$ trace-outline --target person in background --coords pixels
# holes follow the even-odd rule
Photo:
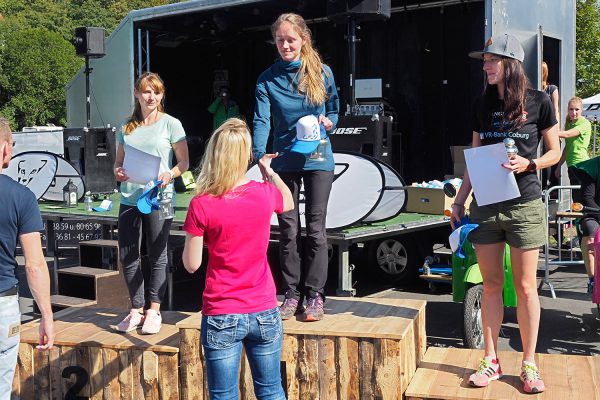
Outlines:
[[[218,95],[208,108],[209,113],[213,114],[213,131],[217,129],[224,121],[230,118],[238,117],[240,115],[239,108],[236,102],[231,99],[228,87],[224,87],[220,90]]]
[[[594,158],[575,164],[570,169],[569,173],[575,175],[581,187],[581,191],[580,198],[576,200],[581,203],[586,207],[600,209],[600,157],[594,157]],[[591,213],[586,215],[578,221],[579,230],[581,233],[581,250],[582,256],[588,277],[587,292],[592,295],[595,282],[595,261],[600,254],[595,254],[595,237],[600,225],[600,214]]]
[[[117,151],[114,167],[115,176],[120,185],[121,198],[118,221],[119,233],[119,255],[132,304],[131,312],[115,327],[120,332],[130,332],[143,324],[141,333],[148,334],[158,333],[162,323],[160,308],[166,289],[167,257],[167,245],[172,218],[160,219],[159,210],[154,210],[147,214],[140,212],[136,205],[144,190],[144,185],[131,182],[123,165],[127,150],[131,147],[161,158],[158,180],[162,181],[163,196],[171,198],[175,203],[173,184],[173,179],[179,176],[188,169],[188,149],[184,130],[180,121],[164,112],[165,87],[161,78],[155,73],[148,72],[141,75],[134,84],[135,107],[133,113],[127,122],[117,134]],[[140,246],[143,230],[150,266],[149,299],[145,298],[145,284],[140,261]],[[174,154],[178,162],[173,167],[172,160]],[[145,304],[149,302],[149,308],[144,312]]]
[[[264,179],[268,177],[267,167],[273,156],[265,152],[269,135],[273,135],[273,152],[279,155],[273,159],[273,169],[279,173],[294,197],[294,210],[279,215],[280,241],[280,263],[282,271],[285,299],[280,308],[282,318],[287,319],[303,311],[302,320],[313,321],[322,319],[324,312],[324,289],[327,278],[328,260],[325,226],[328,200],[334,177],[334,160],[329,138],[321,136],[327,143],[323,161],[311,159],[309,154],[292,151],[292,146],[297,140],[296,124],[302,117],[314,117],[327,133],[333,130],[338,120],[339,100],[332,71],[328,66],[322,63],[321,58],[312,43],[312,34],[303,18],[295,13],[281,14],[271,27],[272,35],[276,43],[279,59],[259,76],[255,90],[256,102],[254,117],[254,134],[253,151]],[[301,231],[299,206],[300,190],[304,184],[306,232],[303,249],[301,245]],[[303,310],[302,299],[305,295],[308,306]]]
[[[557,121],[560,121],[560,100],[558,87],[556,85],[548,83],[548,78],[549,72],[547,63],[544,61],[542,61],[542,90],[550,97],[555,113]]]
[[[208,250],[208,263],[203,300],[201,335],[207,370],[207,380],[211,399],[232,399],[238,396],[238,378],[242,346],[246,353],[253,377],[255,393],[258,399],[286,399],[281,385],[280,362],[283,334],[282,322],[277,306],[276,289],[267,259],[267,250],[270,234],[270,220],[273,212],[280,213],[290,211],[294,205],[291,192],[278,174],[265,163],[268,182],[260,183],[248,179],[245,175],[252,158],[250,133],[244,121],[234,118],[226,121],[214,132],[207,145],[196,186],[196,196],[191,200],[184,226],[186,238],[182,259],[185,267],[191,274],[201,266],[204,244]]]
[[[1,174],[3,169],[7,168],[12,157],[13,137],[7,120],[0,118],[0,211],[0,224],[2,231],[0,235],[0,399],[7,400],[11,398],[13,379],[17,362],[20,339],[20,331],[21,317],[18,296],[18,280],[15,271],[18,265],[15,257],[17,241],[20,243],[25,262],[25,270],[28,284],[40,312],[38,351],[52,348],[55,338],[53,315],[50,300],[50,282],[48,269],[42,249],[40,232],[44,227],[35,196],[28,188],[16,182],[6,175]]]
[[[469,240],[473,243],[483,279],[483,292],[481,312],[484,342],[484,357],[475,373],[468,378],[471,386],[486,387],[491,381],[503,377],[497,354],[497,342],[503,318],[503,293],[504,281],[503,258],[505,244],[509,245],[514,284],[517,295],[517,316],[523,349],[523,354],[520,379],[525,393],[540,393],[546,389],[534,359],[540,319],[540,305],[537,290],[537,268],[540,245],[545,244],[547,236],[544,205],[541,199],[541,185],[536,171],[556,164],[560,157],[557,121],[550,99],[544,93],[531,89],[523,67],[524,52],[517,38],[508,34],[500,34],[489,39],[483,51],[471,52],[468,56],[483,60],[483,68],[486,78],[483,94],[476,104],[473,125],[473,147],[500,143],[507,138],[513,138],[519,153],[501,166],[513,172],[520,192],[520,197],[494,204],[478,205],[476,195],[470,205],[469,212],[471,222],[479,226],[469,234]],[[452,206],[451,223],[454,228],[465,214],[465,201],[472,187],[467,167],[463,182]],[[537,148],[542,139],[547,151],[537,158]]]
[[[559,91],[557,86],[548,82],[549,70],[546,62],[542,60],[542,90],[550,97],[554,109],[557,121],[560,121],[560,102]],[[546,170],[542,171],[542,178],[544,183],[543,188],[544,189],[548,187],[555,186],[560,184],[560,176],[556,177],[556,169],[560,170],[560,166],[554,166]]]
[[[588,149],[591,136],[591,124],[582,114],[583,106],[581,97],[572,97],[568,103],[568,112],[565,121],[564,130],[558,132],[559,137],[565,139],[565,146],[560,160],[556,167],[555,174],[558,179],[561,175],[561,166],[566,161],[568,169],[569,180],[571,185],[580,185],[578,175],[574,172],[572,167],[576,164],[589,159]],[[573,190],[573,200],[580,201],[580,194],[579,190]],[[594,250],[592,245],[591,251]]]

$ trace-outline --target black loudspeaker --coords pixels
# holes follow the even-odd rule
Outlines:
[[[77,55],[81,56],[85,56],[93,58],[99,58],[105,55],[105,28],[89,27],[79,27],[75,29],[75,34],[74,43]]]
[[[327,16],[330,20],[337,21],[343,21],[351,18],[355,18],[359,20],[378,20],[390,18],[391,14],[391,0],[327,0]]]
[[[358,115],[354,116],[340,116],[335,130],[330,133],[330,137],[332,148],[334,152],[342,150],[355,152],[367,155],[391,165],[392,161],[392,121],[391,117],[381,116],[377,115],[376,119],[369,115]]]
[[[83,175],[87,191],[94,193],[112,193],[117,186],[113,171],[116,149],[115,132],[114,128],[66,128],[63,133],[63,138],[65,146],[65,157],[74,168]]]

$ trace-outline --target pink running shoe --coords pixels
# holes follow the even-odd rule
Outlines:
[[[469,385],[476,387],[484,387],[488,386],[491,381],[499,379],[502,377],[502,373],[500,365],[498,359],[493,359],[490,357],[485,357],[481,361],[477,371],[469,376]]]
[[[145,316],[137,309],[131,309],[129,314],[115,327],[117,331],[126,333],[135,330],[136,328],[144,323]]]
[[[534,363],[527,362],[523,362],[521,370],[520,378],[524,385],[523,389],[525,393],[540,393],[544,391],[545,387],[544,383],[541,378],[539,371],[537,367]]]
[[[162,323],[162,319],[161,314],[156,311],[152,309],[147,309],[145,319],[141,330],[142,334],[155,334],[159,332],[161,328]]]

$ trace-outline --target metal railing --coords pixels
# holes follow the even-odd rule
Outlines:
[[[580,189],[580,185],[568,185],[566,186],[554,186],[544,191],[544,199],[547,216],[546,217],[546,242],[544,250],[544,276],[538,288],[542,289],[544,284],[548,285],[553,299],[557,298],[556,297],[554,286],[550,280],[549,274],[550,274],[549,268],[553,265],[560,265],[564,266],[573,265],[584,265],[583,260],[575,260],[576,249],[573,245],[573,238],[576,237],[571,230],[568,233],[569,243],[569,247],[565,249],[562,248],[563,234],[563,227],[578,217],[571,213],[572,196],[570,196],[570,191],[574,189]],[[557,235],[557,257],[550,260],[550,224],[556,225]],[[553,192],[558,192],[558,202],[556,212],[551,213],[551,196]],[[561,206],[565,208],[564,212],[558,211]],[[565,196],[564,191],[569,191],[569,197]],[[563,254],[566,249],[567,256],[563,258]],[[566,201],[567,207],[564,207]]]

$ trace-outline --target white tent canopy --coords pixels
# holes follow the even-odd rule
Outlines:
[[[584,99],[583,100],[583,116],[592,121],[596,121],[600,120],[600,93],[594,96]]]

